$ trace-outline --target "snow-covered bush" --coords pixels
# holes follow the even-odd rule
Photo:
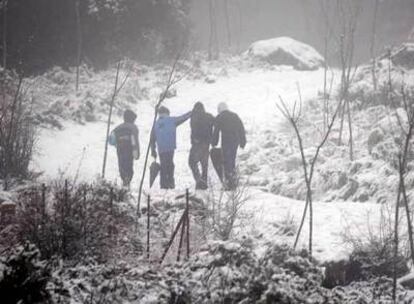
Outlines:
[[[298,227],[297,222],[296,224],[295,218],[291,213],[287,213],[285,217],[279,221],[275,222],[274,225],[277,229],[277,233],[278,235],[287,236],[293,236],[296,234]]]
[[[58,181],[45,188],[37,187],[23,191],[19,196],[17,211],[19,234],[22,241],[27,240],[35,244],[46,259],[55,256],[59,256],[65,259],[76,260],[87,258],[92,258],[98,261],[103,261],[125,253],[123,249],[134,255],[141,250],[139,241],[131,229],[134,225],[134,212],[131,206],[123,202],[127,199],[125,190],[106,183],[91,185],[84,184],[76,185],[66,182]]]
[[[395,261],[394,255],[394,221],[392,208],[384,204],[381,211],[379,222],[374,224],[367,220],[366,232],[362,234],[354,233],[351,226],[342,234],[343,241],[349,245],[350,253],[349,258],[344,265],[343,269],[347,271],[347,283],[354,281],[369,280],[375,277],[385,277],[392,278],[394,273],[394,260],[396,263],[396,273],[398,278],[408,273],[408,245],[404,246],[402,241]],[[403,229],[399,232],[403,235]]]
[[[372,78],[372,64],[366,64],[361,66],[358,70],[351,85],[349,94],[350,100],[356,103],[360,108],[364,108],[377,105],[384,105],[392,107],[397,107],[402,105],[401,88],[404,87],[411,89],[414,77],[414,43],[404,43],[400,46],[390,50],[380,56],[376,61],[375,71],[377,87],[375,91]]]
[[[323,66],[324,62],[324,58],[312,47],[288,37],[280,37],[272,39],[257,41],[251,45],[246,53],[249,56],[256,59],[267,62],[273,65],[289,65],[299,70],[314,70]]]
[[[226,242],[220,241],[207,243],[187,261],[182,263],[165,265],[155,268],[142,262],[135,266],[125,262],[95,265],[80,265],[59,270],[59,278],[64,284],[63,288],[68,293],[63,303],[71,301],[82,303],[140,303],[144,304],[167,303],[198,303],[202,304],[237,303],[280,303],[284,304],[323,303],[333,304],[376,303],[389,303],[392,292],[392,283],[389,279],[378,278],[328,290],[321,286],[323,277],[322,268],[304,252],[295,252],[284,246],[270,245],[261,259],[255,255],[253,242],[249,239],[245,239],[241,242]],[[404,289],[399,288],[398,295],[404,301]]]
[[[248,220],[248,216],[242,209],[243,205],[250,199],[247,192],[247,185],[239,182],[239,186],[233,191],[223,191],[225,190],[216,191],[211,188],[206,198],[204,215],[202,223],[204,224],[203,231],[209,233],[213,232],[213,239],[227,240],[231,239],[238,227]]]
[[[369,243],[363,245],[363,247],[357,248],[354,249],[350,256],[350,263],[360,269],[360,277],[354,279],[367,280],[373,277],[379,277],[383,276],[391,278],[394,270],[393,262],[394,260],[393,243],[391,239],[381,241],[373,240]],[[403,255],[399,254],[397,258],[397,277],[407,274],[409,270],[406,259]]]
[[[2,303],[20,303],[24,304],[37,303],[46,303],[50,296],[49,292],[47,289],[48,282],[51,278],[51,268],[47,265],[45,261],[40,261],[40,253],[33,244],[27,244],[9,250],[8,254],[0,258],[0,291]]]

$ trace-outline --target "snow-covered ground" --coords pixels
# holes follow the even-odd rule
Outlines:
[[[231,69],[228,75],[217,76],[212,84],[201,80],[183,80],[176,85],[177,96],[166,100],[165,105],[170,108],[172,115],[179,115],[191,110],[195,101],[201,101],[211,113],[216,114],[216,107],[219,102],[226,101],[231,109],[239,114],[246,126],[248,144],[245,150],[239,152],[241,168],[246,160],[257,157],[256,151],[264,132],[271,130],[276,134],[282,132],[283,119],[276,109],[275,104],[280,94],[286,102],[291,104],[298,99],[297,87],[300,86],[303,100],[314,98],[323,87],[323,70],[311,71],[297,71],[289,67],[278,67],[272,70],[254,69],[233,73]],[[33,165],[34,169],[44,171],[43,178],[52,178],[63,174],[79,180],[91,180],[101,175],[106,128],[104,120],[81,125],[65,121],[63,130],[42,130],[39,138],[38,149]],[[321,260],[331,260],[343,258],[347,248],[343,241],[343,233],[363,232],[367,230],[367,217],[371,217],[371,225],[379,219],[380,206],[372,203],[314,203],[314,255]],[[304,203],[268,193],[257,186],[248,189],[250,198],[244,206],[244,211],[252,215],[251,220],[243,226],[243,233],[255,236],[258,242],[277,241],[293,243],[293,237],[280,236],[277,223],[292,216],[297,225],[302,215]],[[182,192],[187,188],[194,188],[194,183],[187,162],[190,145],[190,132],[188,123],[178,128],[178,148],[175,155],[177,192]],[[153,112],[153,105],[157,94],[155,90],[149,94],[150,100],[139,102],[135,110],[138,115],[137,124],[139,128],[142,150],[146,149]],[[113,146],[109,148],[106,178],[119,183],[116,154]],[[135,174],[132,186],[132,195],[136,194],[143,165],[143,157],[135,164]],[[301,247],[307,247],[307,236],[308,226],[306,222],[300,243]],[[151,191],[160,194],[159,188],[156,184]],[[122,119],[116,116],[112,128]],[[272,174],[277,174],[279,168],[272,168]],[[209,175],[215,180],[212,168]],[[214,187],[219,188],[219,184],[215,182]]]

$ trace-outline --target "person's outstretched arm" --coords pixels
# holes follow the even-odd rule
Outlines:
[[[183,115],[176,117],[174,117],[176,126],[178,126],[185,122],[186,121],[191,117],[192,111],[190,111]]]

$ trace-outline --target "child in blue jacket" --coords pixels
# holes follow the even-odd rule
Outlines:
[[[174,170],[174,154],[176,147],[176,128],[191,117],[191,111],[181,116],[171,118],[169,109],[163,106],[161,106],[158,110],[159,117],[155,124],[151,134],[151,145],[152,155],[155,159],[157,156],[156,146],[157,148],[160,160],[160,185],[161,189],[175,189]]]

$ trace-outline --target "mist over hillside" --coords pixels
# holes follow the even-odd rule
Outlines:
[[[282,0],[227,0],[223,1],[213,1],[216,15],[215,19],[218,24],[218,40],[222,50],[238,51],[243,50],[254,41],[281,36],[289,36],[314,46],[322,53],[324,49],[324,35],[325,19],[323,11],[333,11],[337,4],[337,0],[294,0],[290,1]],[[386,0],[378,2],[378,6],[376,26],[376,51],[381,52],[387,47],[399,45],[402,41],[406,41],[413,29],[414,2],[410,0]],[[371,56],[369,44],[371,40],[375,13],[375,0],[367,0],[365,1],[354,1],[360,8],[356,36],[356,42],[360,47],[356,48],[355,55],[358,62],[366,61]],[[194,43],[195,49],[206,49],[208,45],[210,29],[209,14],[209,1],[195,0],[193,3],[190,16],[193,24]],[[330,51],[328,58],[336,64],[335,53],[340,46],[334,45]],[[338,19],[332,21],[331,27],[335,27],[334,23],[338,23]],[[230,30],[230,35],[228,34],[227,25]]]
[[[224,304],[414,304],[414,53],[414,0],[6,0],[0,2],[0,304]]]

